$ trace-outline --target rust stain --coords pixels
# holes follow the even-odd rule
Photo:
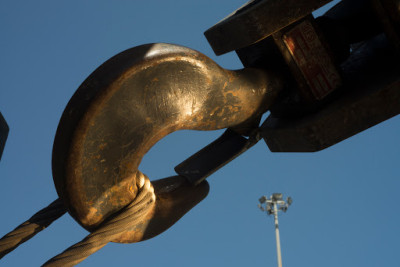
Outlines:
[[[107,147],[107,143],[103,143],[101,144],[100,144],[98,148],[101,150],[103,150]]]

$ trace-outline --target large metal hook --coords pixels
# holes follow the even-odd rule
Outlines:
[[[91,74],[78,89],[69,102],[60,121],[54,143],[52,164],[54,181],[58,193],[71,215],[86,229],[93,230],[102,222],[128,204],[135,198],[137,192],[136,183],[137,176],[144,175],[138,169],[142,157],[155,143],[168,134],[181,129],[208,130],[237,127],[248,124],[256,120],[268,109],[281,87],[281,82],[277,77],[259,69],[247,69],[232,71],[223,69],[207,57],[196,51],[180,46],[168,44],[147,44],[127,50],[111,58]],[[129,234],[116,242],[135,242],[149,238],[165,230],[205,197],[208,192],[208,184],[204,182],[194,188],[182,176],[176,176],[154,182],[155,191],[157,196],[156,208],[136,231]]]

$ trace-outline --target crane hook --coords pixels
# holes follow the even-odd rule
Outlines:
[[[54,142],[52,163],[53,177],[56,189],[72,217],[86,229],[92,231],[107,218],[120,210],[134,199],[137,193],[136,180],[142,174],[138,169],[142,157],[155,143],[168,134],[181,129],[210,130],[239,127],[257,119],[267,110],[282,87],[282,81],[271,73],[260,69],[225,70],[203,54],[185,47],[169,44],[156,43],[131,48],[111,58],[94,71],[82,84],[72,97],[64,111],[59,124]],[[153,182],[157,198],[154,211],[146,218],[138,233],[131,232],[116,242],[135,242],[149,238],[165,230],[205,197],[208,192],[208,184],[204,182],[194,188],[181,175]]]

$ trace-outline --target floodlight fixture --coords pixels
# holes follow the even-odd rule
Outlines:
[[[272,200],[277,200],[275,201],[282,200],[283,196],[282,193],[275,193],[273,194],[272,195]]]
[[[273,209],[272,209],[271,205],[267,205],[266,210],[269,216],[270,215],[273,213]]]
[[[259,199],[260,204],[262,204],[266,202],[267,201],[267,197],[265,196],[263,196],[260,198]]]

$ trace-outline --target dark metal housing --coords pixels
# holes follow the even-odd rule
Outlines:
[[[0,161],[2,156],[2,155],[5,145],[8,136],[9,130],[9,129],[8,125],[6,121],[0,111]]]

